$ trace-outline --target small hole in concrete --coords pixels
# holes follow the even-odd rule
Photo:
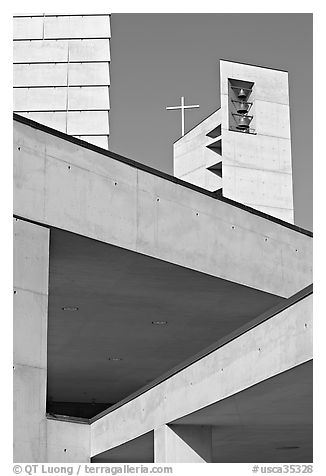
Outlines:
[[[21,147],[18,147],[18,151],[22,150],[21,149]]]
[[[269,239],[265,238],[265,242],[269,241],[267,240]]]
[[[261,348],[259,346],[258,351],[261,352]]]
[[[235,226],[232,225],[231,228],[234,229],[235,229]]]
[[[161,199],[157,198],[157,202],[161,201],[159,200]]]
[[[298,249],[295,249],[296,252],[298,252]]]
[[[62,451],[67,452],[67,449],[66,448]]]
[[[117,184],[117,182],[114,182],[115,187]]]
[[[221,368],[221,372],[223,372],[223,370],[225,369]]]
[[[196,216],[199,216],[199,213],[197,211]]]
[[[307,328],[308,326],[307,322],[306,324],[305,322],[304,327]]]
[[[18,293],[16,292],[18,291],[14,290],[14,294]]]
[[[71,168],[71,166],[68,166],[68,170],[72,169]]]

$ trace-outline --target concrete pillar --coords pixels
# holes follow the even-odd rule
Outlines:
[[[49,463],[86,463],[90,462],[90,425],[75,422],[63,421],[57,421],[49,419],[47,422],[47,457],[46,461]]]
[[[13,366],[14,376],[14,420],[13,424],[14,440],[14,462],[46,462],[46,398],[47,332],[48,286],[49,262],[49,229],[14,218],[14,322],[13,326],[14,338],[14,362]]]
[[[164,425],[154,430],[154,459],[155,463],[199,463],[212,462],[212,430],[210,426],[194,425]]]

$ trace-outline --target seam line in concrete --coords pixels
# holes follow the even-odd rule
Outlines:
[[[46,292],[42,292],[31,289],[25,288],[21,288],[23,287],[13,285],[14,290],[19,290],[30,293],[36,294],[41,296],[48,297],[48,293]]]
[[[14,367],[16,365],[20,367],[25,367],[34,369],[47,371],[47,367],[46,366],[44,367],[37,366],[24,364],[20,363],[21,362],[14,361],[13,363]]]

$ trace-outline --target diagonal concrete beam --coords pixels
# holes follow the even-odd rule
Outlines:
[[[91,457],[138,437],[143,434],[156,429],[188,414],[210,405],[260,382],[312,359],[312,294],[308,294],[282,311],[214,351],[120,407],[95,420],[91,425]]]
[[[14,122],[14,212],[16,216],[41,224],[59,228],[147,255],[283,297],[289,297],[312,282],[312,239],[310,233],[226,199],[218,198],[213,194],[195,187],[180,180],[100,149],[31,121],[21,119]]]

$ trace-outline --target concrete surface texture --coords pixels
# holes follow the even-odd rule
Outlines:
[[[313,380],[312,361],[308,361],[215,403],[200,409],[168,424],[157,428],[154,432],[149,432],[141,436],[93,457],[91,461],[95,463],[122,462],[149,462],[154,462],[154,447],[155,449],[155,461],[178,462],[251,463],[264,463],[268,462],[287,463],[299,462],[308,464],[313,459],[312,436],[312,421]],[[174,443],[174,447],[168,447],[170,442]]]
[[[303,454],[310,459],[310,402],[309,398],[312,352],[312,294],[306,294],[267,319],[205,354],[121,405],[90,421],[70,421],[66,418],[46,417],[48,295],[53,293],[53,314],[61,317],[57,310],[66,299],[83,298],[80,313],[64,314],[54,334],[62,339],[58,344],[64,347],[64,330],[74,314],[78,330],[72,337],[83,339],[84,322],[94,315],[95,329],[109,305],[103,301],[97,319],[91,294],[101,290],[92,288],[88,297],[85,293],[90,273],[97,277],[96,286],[112,290],[111,301],[124,302],[126,294],[136,310],[141,290],[135,284],[135,277],[139,277],[146,288],[140,296],[144,306],[138,317],[142,326],[156,303],[169,293],[166,282],[177,288],[174,302],[178,303],[177,292],[187,296],[187,286],[195,292],[200,284],[202,295],[195,303],[190,295],[178,304],[180,313],[193,324],[192,308],[196,306],[201,319],[219,305],[225,314],[228,310],[223,300],[239,298],[248,306],[260,304],[268,306],[269,299],[281,301],[311,284],[312,237],[304,230],[241,207],[177,180],[93,147],[80,145],[77,140],[17,117],[14,123],[14,356],[14,412],[15,462],[78,462],[115,460],[124,454],[128,461],[137,447],[154,454],[157,461],[214,461],[220,450],[229,457],[229,447],[223,449],[216,428],[221,420],[229,427],[224,434],[234,447],[243,440],[243,422],[252,448],[264,432],[280,445],[264,451],[277,461],[284,448],[302,447],[295,461]],[[288,414],[283,437],[271,420]],[[241,310],[236,306],[223,325],[240,324],[237,315]],[[116,308],[116,329],[119,334],[123,326],[119,304]],[[52,258],[54,263],[53,286],[47,282]],[[253,428],[252,423],[264,417],[264,426]],[[247,419],[239,423],[237,407]],[[297,429],[298,438],[294,443],[292,427]],[[155,302],[148,301],[150,292],[155,292]],[[80,288],[74,289],[73,280],[79,280]],[[62,306],[75,306],[75,302],[67,302]],[[156,289],[153,276],[159,276]],[[289,408],[295,394],[296,404]],[[215,300],[214,293],[219,295],[219,304]],[[54,241],[49,248],[50,234]],[[267,404],[270,412],[262,411]]]
[[[91,460],[92,463],[119,463],[123,462],[128,463],[154,463],[154,431],[151,431],[122,445],[116,447],[110,450],[94,456]]]
[[[60,230],[51,229],[50,250],[48,329],[48,400],[54,413],[61,413],[62,402],[70,402],[75,411],[74,416],[87,416],[83,412],[77,413],[76,402],[82,403],[93,412],[90,417],[101,412],[95,404],[104,403],[108,407],[124,398],[177,365],[274,306],[286,302],[284,298],[201,273],[141,254]],[[73,312],[62,311],[63,307],[70,305],[77,306],[79,311]],[[109,357],[120,357],[122,361],[109,361]]]
[[[14,16],[13,24],[14,36],[14,47],[13,51],[14,61],[13,81],[14,85],[14,110],[20,114],[104,148],[108,148],[109,127],[110,45],[109,40],[111,36],[109,14],[85,15],[45,15]]]
[[[312,280],[312,241],[311,236],[225,202],[183,186],[153,173],[114,159],[97,151],[75,144],[64,139],[15,121],[14,136],[14,214],[22,217],[157,258],[279,296],[288,297],[310,284]]]
[[[154,430],[154,458],[156,463],[207,463],[212,462],[212,429],[210,426],[190,425],[185,426],[175,425],[164,425]]]
[[[293,200],[291,150],[290,117],[288,83],[288,76],[286,72],[226,61],[220,61],[220,70],[223,158],[222,163],[223,185],[223,196],[230,198],[272,215],[293,223]],[[254,134],[231,131],[229,127],[229,114],[228,79],[240,80],[254,83],[252,96],[248,98],[254,102],[251,113],[253,117],[252,124]]]
[[[83,424],[75,422],[56,421],[51,419],[47,419],[47,447],[46,462],[51,463],[65,463],[78,462],[83,463],[90,462],[90,426],[87,424]]]
[[[14,336],[13,378],[14,384],[14,421],[13,425],[14,439],[14,461],[41,462],[46,461],[46,420],[45,416],[46,404],[47,348],[47,321],[48,287],[49,239],[49,229],[19,220],[14,219],[14,324],[13,328]]]
[[[49,265],[49,229],[14,218],[14,354],[13,361],[14,383],[14,412],[13,417],[14,447],[13,456],[14,462],[67,462],[76,461],[85,462],[89,461],[90,439],[90,430],[88,425],[83,425],[61,422],[50,421],[46,419],[47,352],[48,277]]]
[[[221,162],[222,158],[217,149],[211,149],[208,146],[217,142],[221,135],[221,129],[217,129],[221,122],[221,110],[219,109],[178,140],[173,144],[173,174],[177,177],[211,191],[216,191],[222,187],[222,178],[208,169]]]
[[[202,122],[174,144],[174,175],[212,191],[222,188],[222,195],[291,223],[294,221],[290,122],[288,76],[287,72],[226,61],[220,61],[221,108]],[[250,133],[230,129],[230,117],[232,105],[229,96],[229,80],[253,83],[252,95],[247,100],[253,102],[252,108],[249,113],[253,116]]]
[[[210,427],[212,431],[212,461],[224,463],[231,462],[239,463],[252,462],[262,463],[267,461],[288,462],[298,461],[303,462],[311,462],[313,458],[313,376],[312,361],[309,361],[261,382],[214,404],[201,409],[173,422],[172,427],[202,426]]]
[[[92,456],[124,443],[145,433],[219,401],[312,359],[312,296],[310,295],[215,351],[108,414],[93,422],[91,426],[91,450]]]

